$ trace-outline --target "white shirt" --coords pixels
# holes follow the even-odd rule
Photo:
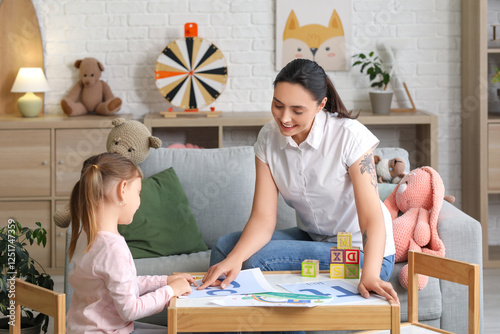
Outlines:
[[[351,232],[353,236],[353,246],[362,248],[362,240],[356,208],[352,181],[348,173],[348,168],[370,149],[378,144],[379,140],[363,125],[356,120],[338,117],[324,110],[317,114],[307,139],[298,146],[291,137],[282,135],[276,122],[272,120],[261,129],[254,148],[256,156],[269,167],[279,191],[287,204],[296,210],[298,227],[308,233],[314,241],[336,242],[337,232]],[[380,201],[384,217],[386,232],[386,241],[384,257],[395,253],[391,216],[384,204]]]

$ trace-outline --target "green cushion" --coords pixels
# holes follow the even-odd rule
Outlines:
[[[170,168],[143,180],[141,194],[141,204],[134,216],[133,221],[130,225],[119,225],[118,230],[125,238],[134,258],[147,258],[205,251],[207,247],[203,240],[183,189],[173,168]]]

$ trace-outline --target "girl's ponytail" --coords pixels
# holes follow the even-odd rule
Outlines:
[[[74,189],[70,200],[71,204],[72,226],[72,238],[69,250],[70,260],[74,253],[76,246],[76,242],[82,230],[87,234],[87,247],[86,251],[91,247],[97,235],[98,230],[97,219],[97,211],[99,203],[103,198],[104,193],[103,188],[102,176],[96,164],[90,164],[83,167],[81,177]]]
[[[74,253],[76,247],[76,243],[80,235],[81,230],[80,229],[80,220],[81,212],[79,195],[80,181],[78,181],[75,185],[72,191],[70,198],[71,229],[72,228],[70,245],[68,249],[69,255],[69,259],[71,260]]]

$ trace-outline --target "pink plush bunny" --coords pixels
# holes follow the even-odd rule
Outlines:
[[[393,230],[396,249],[395,262],[402,262],[408,260],[408,251],[412,250],[443,257],[445,253],[445,247],[437,232],[438,216],[443,202],[445,190],[443,182],[438,173],[432,167],[422,167],[412,171],[404,177],[393,191],[386,199],[384,203],[389,210],[393,220]],[[407,290],[408,284],[408,264],[402,268],[399,274],[400,284]],[[420,290],[427,286],[428,276],[419,275],[418,285]],[[399,210],[404,214],[398,217]]]

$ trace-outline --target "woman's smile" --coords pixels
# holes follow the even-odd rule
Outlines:
[[[300,85],[286,82],[281,82],[275,85],[274,95],[271,108],[273,116],[276,122],[279,126],[280,131],[283,135],[291,137],[298,145],[306,139],[317,113],[322,110],[326,102],[326,97],[319,105],[310,93]]]

